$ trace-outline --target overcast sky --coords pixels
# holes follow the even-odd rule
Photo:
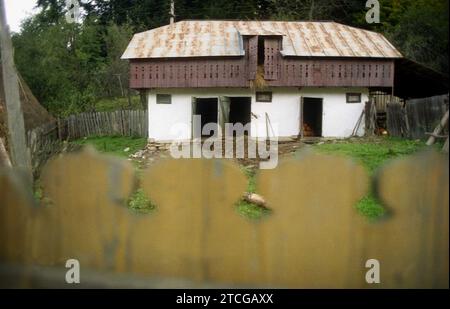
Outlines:
[[[10,27],[11,31],[16,32],[20,32],[20,24],[22,20],[29,16],[33,14],[33,9],[36,5],[37,0],[4,0],[6,9],[7,21]]]

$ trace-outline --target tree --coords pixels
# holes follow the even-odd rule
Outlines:
[[[429,0],[403,1],[393,2],[397,5],[392,7],[391,13],[384,25],[386,29],[385,33],[403,53],[407,57],[429,66],[434,69],[447,74],[449,70],[448,63],[449,45],[448,47],[449,24],[448,16],[449,13],[448,0]]]
[[[110,96],[117,96],[124,95],[125,89],[128,89],[129,77],[129,69],[128,62],[120,59],[120,58],[128,44],[133,34],[132,26],[125,24],[120,26],[111,23],[107,27],[103,39],[106,50],[106,58],[99,75],[98,76],[98,82],[101,86],[104,92],[103,95]]]
[[[273,19],[290,20],[299,20],[303,21],[308,20],[312,21],[315,20],[332,20],[340,22],[348,23],[349,21],[353,21],[353,16],[357,11],[364,12],[365,8],[365,4],[363,1],[353,0],[337,0],[333,1],[321,0],[271,0],[271,7],[273,12],[272,17]]]
[[[39,100],[52,112],[58,114],[67,114],[72,112],[95,109],[93,102],[102,97],[122,95],[120,81],[126,88],[128,84],[128,63],[119,59],[134,33],[169,24],[169,0],[80,0],[83,15],[78,23],[68,24],[64,16],[68,8],[65,0],[37,0],[39,12],[24,22],[22,32],[17,34],[13,38],[17,66]],[[176,21],[188,19],[295,20],[332,20],[353,26],[360,27],[383,33],[407,57],[422,63],[442,72],[448,72],[448,0],[380,0],[381,16],[381,24],[368,24],[365,19],[367,9],[364,0],[175,0]]]

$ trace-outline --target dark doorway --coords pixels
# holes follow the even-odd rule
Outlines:
[[[264,65],[265,57],[265,44],[264,37],[260,36],[258,38],[258,52],[257,59],[258,65]]]
[[[208,135],[203,135],[203,127],[208,123],[213,123],[217,124],[218,122],[218,99],[216,98],[197,98],[196,103],[195,114],[201,116],[201,121],[202,137],[205,136],[209,137],[213,135],[213,133],[212,133]]]
[[[322,126],[323,104],[323,99],[319,98],[303,98],[303,136],[308,137],[322,137]]]
[[[240,123],[245,126],[251,122],[251,97],[230,97],[230,105],[229,122],[232,124]],[[245,131],[244,134],[247,135],[251,132]]]

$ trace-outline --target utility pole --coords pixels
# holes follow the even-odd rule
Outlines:
[[[32,183],[32,174],[30,153],[27,147],[25,128],[19,90],[18,78],[14,63],[12,42],[6,19],[4,0],[0,0],[0,34],[1,58],[3,78],[6,107],[7,120],[9,135],[9,143],[11,155],[11,159],[14,167],[25,172],[29,182]]]
[[[124,92],[122,83],[121,78],[121,74],[114,74],[118,79],[121,91],[122,97],[124,96]]]
[[[171,0],[170,9],[170,25],[174,24],[175,14],[175,5],[174,0]]]

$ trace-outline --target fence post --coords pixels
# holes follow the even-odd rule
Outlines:
[[[58,138],[61,142],[62,140],[61,124],[61,120],[58,116],[57,121],[57,130]]]
[[[365,129],[366,136],[372,136],[375,134],[376,124],[376,116],[377,118],[375,103],[371,100],[370,100],[366,102],[365,107],[365,113],[364,111],[365,117],[365,125],[366,131]]]

